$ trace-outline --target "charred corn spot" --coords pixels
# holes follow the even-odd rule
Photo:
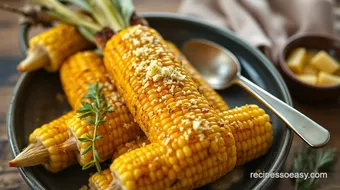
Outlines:
[[[135,139],[142,132],[138,126],[133,120],[133,118],[124,104],[115,87],[105,73],[105,69],[102,60],[102,58],[95,53],[90,51],[86,51],[75,54],[65,61],[61,68],[60,75],[67,98],[74,109],[78,109],[84,100],[84,96],[87,94],[89,85],[97,83],[103,86],[102,91],[105,97],[107,104],[112,106],[115,112],[107,113],[105,119],[107,122],[99,126],[97,130],[97,135],[104,137],[96,141],[96,148],[103,162],[104,161],[111,158],[114,151],[117,146]],[[90,142],[81,142],[77,139],[88,136],[92,137],[93,133],[93,127],[87,123],[84,119],[79,119],[79,114],[77,114],[71,118],[68,123],[69,132],[77,141],[79,152],[77,155],[78,161],[81,165],[85,165],[93,159],[92,150],[82,156],[82,153],[90,144]]]
[[[63,143],[69,136],[67,132],[67,121],[76,114],[74,112],[70,112],[57,119],[34,130],[32,134],[29,137],[29,142],[32,143],[39,141],[48,149],[49,153],[49,162],[44,164],[44,167],[49,171],[55,173],[60,171],[71,165],[76,163],[76,158],[73,152],[63,152],[59,153],[59,152],[54,150],[52,146]],[[57,138],[61,135],[66,136],[62,138]]]
[[[110,167],[115,177],[114,182],[127,189],[151,189],[180,188],[188,189],[201,186],[217,179],[232,169],[236,163],[236,155],[235,142],[230,130],[226,125],[217,132],[213,130],[219,127],[218,123],[224,124],[223,120],[199,91],[196,84],[183,67],[181,62],[175,57],[159,34],[149,27],[135,26],[122,31],[114,36],[106,45],[104,56],[105,65],[112,79],[118,84],[118,90],[126,102],[129,109],[151,142],[151,144],[124,154],[116,159]],[[134,168],[142,168],[143,173],[142,177],[137,178],[132,174]],[[199,119],[203,125],[202,129],[194,130],[193,123],[194,119]],[[228,142],[223,145],[214,142],[217,133]],[[201,150],[194,154],[199,155],[198,159],[193,159],[196,142],[201,143]],[[166,128],[160,123],[167,118],[171,118]],[[150,71],[152,62],[161,68]],[[152,101],[149,97],[158,99],[154,106],[150,105]],[[185,139],[186,145],[182,142],[178,142],[181,136]],[[188,174],[198,177],[192,178],[184,178]],[[180,105],[176,106],[177,101],[181,101]],[[222,156],[225,152],[229,153],[224,157]],[[182,119],[187,119],[187,122],[182,122]],[[201,167],[201,172],[195,167]],[[139,43],[132,43],[138,39]],[[162,91],[156,91],[160,87]],[[146,73],[151,73],[152,77]],[[200,137],[202,133],[204,137]]]
[[[269,117],[264,110],[260,108],[256,105],[247,105],[220,113],[220,115],[226,122],[229,125],[236,142],[237,158],[237,165],[241,165],[249,161],[257,158],[266,153],[272,144],[273,134],[271,122]]]
[[[37,48],[43,48],[47,53],[50,59],[50,64],[45,65],[45,69],[51,72],[56,72],[59,68],[63,61],[68,57],[77,52],[85,49],[91,47],[91,44],[77,31],[76,27],[69,25],[65,24],[61,24],[48,30],[47,31],[37,35],[30,40],[29,43],[30,50]]]

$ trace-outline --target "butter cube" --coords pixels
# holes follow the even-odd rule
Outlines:
[[[312,65],[321,71],[323,71],[331,74],[337,71],[340,67],[340,66],[339,62],[338,62],[326,52],[324,51],[320,51],[311,59],[310,64]]]
[[[305,74],[301,75],[297,75],[296,77],[303,82],[314,85],[317,83],[317,75],[308,74]]]
[[[308,62],[319,52],[316,50],[307,50],[306,57],[306,61]]]
[[[306,49],[304,48],[297,48],[288,56],[287,63],[288,67],[295,73],[297,74],[301,74],[303,71],[303,67],[305,63],[306,59]]]
[[[303,74],[306,74],[317,75],[319,71],[318,72],[318,68],[317,70],[313,65],[308,64],[304,67],[303,72]]]
[[[340,76],[333,75],[325,72],[320,72],[318,76],[317,84],[320,85],[335,85],[340,84]]]

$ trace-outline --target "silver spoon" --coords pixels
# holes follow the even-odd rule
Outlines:
[[[236,57],[231,52],[219,45],[210,41],[204,40],[190,40],[185,43],[182,48],[183,52],[187,57],[188,59],[202,75],[205,80],[215,89],[221,90],[226,88],[233,84],[238,84],[256,97],[260,101],[269,108],[298,135],[307,143],[312,147],[322,147],[329,141],[330,137],[328,130],[327,130],[309,118],[292,107],[275,97],[258,86],[241,75],[241,67]]]

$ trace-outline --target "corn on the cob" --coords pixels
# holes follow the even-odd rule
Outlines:
[[[138,126],[133,120],[133,118],[122,101],[114,86],[108,82],[109,80],[106,75],[104,66],[101,57],[93,52],[87,51],[78,53],[72,56],[64,63],[60,72],[61,79],[65,92],[70,104],[75,110],[79,108],[87,93],[89,84],[98,83],[104,85],[103,91],[106,97],[107,103],[112,105],[116,112],[107,114],[107,123],[99,127],[98,134],[105,137],[107,137],[97,141],[96,145],[98,152],[103,160],[111,158],[114,148],[119,145],[132,140],[142,132]],[[38,151],[40,150],[35,145],[34,149],[26,149],[30,152],[25,151],[10,163],[14,167],[22,167],[42,164],[48,161],[48,157],[51,157],[51,164],[52,169],[47,169],[55,172],[59,171],[67,167],[66,163],[75,163],[71,160],[67,161],[67,157],[63,157],[63,163],[52,162],[60,158],[56,155],[71,154],[75,151],[81,165],[85,164],[92,158],[91,151],[85,155],[80,155],[78,151],[82,152],[88,143],[79,142],[78,138],[93,134],[93,128],[87,124],[87,122],[78,118],[79,114],[68,115],[68,123],[59,127],[65,131],[53,131],[58,141],[49,140],[48,142],[56,142],[52,146],[47,148],[53,152],[44,151],[44,157],[39,157]],[[64,132],[69,132],[68,136],[64,139],[60,139]],[[51,134],[41,134],[45,138]],[[31,163],[27,165],[23,160]],[[35,136],[36,132],[31,135]],[[33,154],[28,155],[29,152]],[[68,131],[66,126],[68,126]]]
[[[264,111],[256,105],[247,105],[237,108],[236,108],[220,113],[220,116],[224,118],[226,122],[230,124],[233,135],[235,138],[237,162],[237,165],[241,165],[259,157],[267,152],[270,147],[272,143],[272,129],[270,121],[268,115]],[[144,135],[137,140],[122,145],[117,148],[112,159],[114,160],[119,156],[134,149],[142,147],[150,143]],[[97,173],[90,178],[90,186],[94,189],[99,190],[103,190],[108,189],[109,185],[112,181],[112,175],[106,172],[104,176]],[[105,184],[105,189],[104,186],[100,186],[97,184]],[[109,178],[108,175],[111,175]]]
[[[187,70],[189,74],[197,85],[199,90],[208,101],[216,110],[221,112],[226,111],[229,109],[227,104],[226,103],[218,93],[212,88],[209,85],[203,78],[200,74],[180,51],[173,43],[166,41],[168,42],[166,42],[172,54],[173,53],[182,63],[183,67]]]
[[[237,154],[237,165],[240,165],[257,158],[266,153],[272,144],[272,128],[269,116],[264,111],[256,105],[252,105],[244,106],[227,111],[228,107],[224,100],[219,96],[215,90],[211,88],[208,84],[175,45],[171,42],[167,42],[168,47],[173,54],[181,60],[184,68],[188,70],[189,74],[199,86],[199,90],[213,107],[220,112],[219,115],[229,124],[235,139]]]
[[[60,76],[63,84],[65,93],[68,98],[70,103],[75,109],[79,108],[81,101],[85,101],[82,97],[88,92],[87,87],[91,84],[97,83],[100,85],[104,85],[102,91],[105,97],[107,104],[112,106],[114,112],[106,114],[106,123],[99,126],[97,130],[98,136],[102,136],[103,138],[96,141],[96,148],[102,160],[103,161],[112,157],[113,152],[117,146],[135,139],[138,135],[142,133],[140,129],[122,100],[115,88],[110,82],[104,71],[104,65],[100,56],[93,52],[89,51],[85,52],[80,52],[72,56],[63,63]],[[78,161],[82,166],[93,160],[92,149],[84,155],[80,154],[90,145],[91,142],[82,142],[77,139],[88,136],[92,137],[93,133],[93,128],[83,119],[79,119],[78,114],[69,120],[68,126],[70,134],[76,142],[79,151],[77,155]]]
[[[230,128],[235,139],[236,148],[237,152],[237,165],[241,165],[247,162],[255,159],[261,156],[266,153],[271,146],[273,137],[272,125],[269,117],[264,110],[260,108],[256,105],[244,105],[246,106],[238,107],[218,114],[223,118]]]
[[[77,52],[91,47],[91,43],[84,38],[81,35],[74,26],[69,25],[65,24],[61,24],[33,37],[29,42],[29,46],[28,55],[26,59],[21,62],[18,66],[18,70],[21,72],[27,72],[38,69],[44,67],[47,71],[52,72],[56,72],[59,68],[62,62],[69,56]]]
[[[63,152],[59,152],[54,145],[60,144],[70,137],[69,136],[67,126],[67,121],[76,114],[73,112],[69,112],[63,116],[49,123],[44,125],[39,128],[35,129],[29,138],[29,146],[13,160],[8,163],[12,167],[26,167],[41,164],[43,164],[46,169],[51,172],[56,173],[77,162],[75,154],[71,151]]]
[[[104,62],[110,75],[116,83],[120,93],[125,100],[129,109],[151,142],[150,144],[125,154],[117,158],[110,167],[115,179],[114,184],[126,189],[137,189],[193,188],[201,186],[217,179],[232,169],[236,163],[236,150],[234,138],[229,129],[208,102],[198,90],[197,86],[178,60],[169,50],[161,36],[154,30],[148,27],[134,26],[126,29],[115,35],[106,45],[104,53]]]
[[[106,190],[108,189],[110,185],[113,180],[113,178],[110,169],[106,169],[102,171],[102,173],[97,172],[90,177],[89,180],[89,186],[91,190]]]
[[[104,91],[108,91],[113,92],[112,97],[116,99],[120,99],[120,95],[116,91],[116,87],[109,82],[107,77],[105,73],[106,73],[101,57],[100,57],[91,51],[86,51],[80,52],[72,56],[64,62],[60,69],[60,78],[62,85],[63,90],[69,103],[74,110],[78,109],[81,105],[81,102],[84,101],[84,97],[88,92],[88,88],[90,84],[100,83],[105,85]]]
[[[91,189],[96,190],[105,190],[109,188],[109,186],[113,180],[112,173],[111,175],[110,169],[105,169],[101,175],[98,171],[89,178],[89,185]],[[145,145],[150,143],[146,137],[147,136],[141,136],[143,137],[139,137],[135,140],[118,146],[114,153],[112,158],[113,160],[119,156],[125,153],[138,148],[145,146]]]

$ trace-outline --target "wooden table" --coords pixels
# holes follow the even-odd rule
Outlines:
[[[12,158],[8,147],[5,120],[12,90],[20,74],[16,70],[17,62],[23,58],[18,47],[18,17],[9,13],[0,12],[0,34],[1,38],[0,53],[0,189],[28,189],[17,169],[8,168],[7,161]],[[337,104],[327,105],[308,105],[295,101],[294,102],[294,106],[299,110],[315,120],[317,122],[326,127],[331,133],[331,140],[328,146],[340,147],[340,100]],[[135,3],[138,11],[157,11],[176,12],[180,2],[180,0],[163,1],[157,0],[136,0]],[[336,163],[333,174],[328,175],[328,179],[321,180],[322,189],[336,189],[335,186],[340,186],[340,163]],[[295,137],[291,151],[284,170],[289,171],[295,149],[303,142],[297,137]],[[281,179],[275,186],[279,189],[285,190],[289,189],[293,189],[293,185],[289,179]],[[23,0],[14,1],[8,0],[2,0],[1,3],[5,3],[17,7],[19,7],[24,4]]]

